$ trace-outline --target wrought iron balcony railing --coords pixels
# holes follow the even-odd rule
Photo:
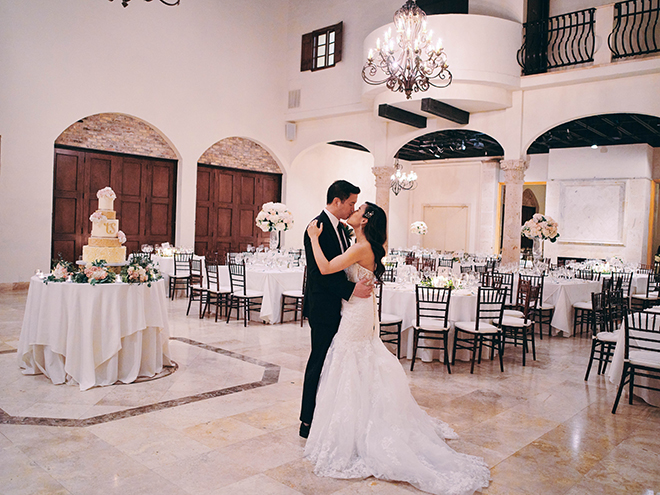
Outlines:
[[[627,0],[614,4],[614,27],[608,38],[608,44],[612,53],[612,58],[615,59],[660,52],[660,28],[659,24],[660,8],[660,0]]]
[[[595,36],[594,31],[594,20],[595,8],[592,8],[551,17],[546,20],[526,23],[523,26],[523,44],[517,54],[517,60],[523,71],[523,75],[542,73],[549,69],[580,64],[593,61]]]

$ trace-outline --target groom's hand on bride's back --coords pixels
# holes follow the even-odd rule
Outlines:
[[[354,296],[361,298],[366,298],[370,297],[373,291],[373,287],[371,281],[365,278],[360,280],[355,286],[353,293]]]

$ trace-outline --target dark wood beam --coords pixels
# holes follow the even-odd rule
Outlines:
[[[427,124],[427,118],[411,112],[386,104],[380,104],[378,110],[378,116],[408,125],[418,128],[425,128]]]
[[[425,98],[421,100],[421,110],[462,125],[469,124],[469,112],[467,112],[442,102],[431,98]]]

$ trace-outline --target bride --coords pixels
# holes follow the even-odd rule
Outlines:
[[[318,475],[344,479],[374,477],[385,480],[405,481],[426,492],[447,495],[467,495],[488,486],[491,474],[483,459],[455,452],[443,440],[457,438],[453,430],[445,423],[430,417],[420,408],[410,393],[406,375],[397,359],[389,352],[379,338],[375,298],[354,298],[343,302],[341,323],[325,359],[317,395],[315,413],[304,454],[314,465],[314,472]],[[356,282],[365,277],[378,278],[385,271],[381,260],[385,253],[387,220],[384,211],[375,204],[365,203],[346,220],[356,233],[356,243],[341,255],[328,262],[319,246],[318,237],[323,229],[313,221],[308,228],[316,261],[322,274],[346,270],[348,278]]]

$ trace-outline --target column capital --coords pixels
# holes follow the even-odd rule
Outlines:
[[[525,172],[529,166],[529,159],[520,159],[518,160],[502,160],[499,165],[501,170],[505,172],[505,183],[524,183],[524,176]]]
[[[391,182],[391,176],[394,174],[395,170],[394,166],[372,166],[372,172],[375,177],[375,184],[377,188],[385,188],[389,189]]]

